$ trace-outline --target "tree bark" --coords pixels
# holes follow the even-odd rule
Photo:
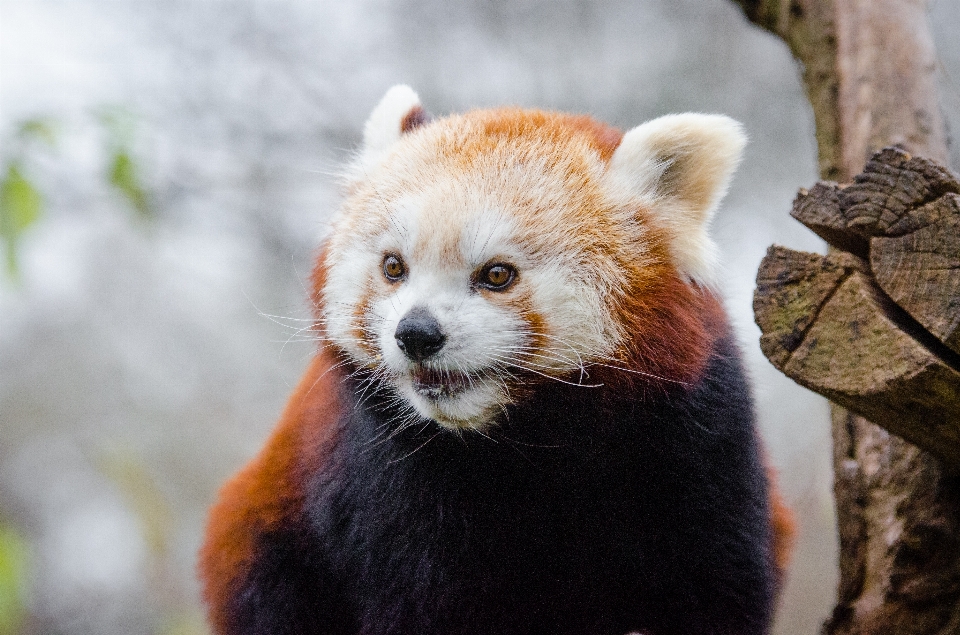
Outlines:
[[[885,633],[924,635],[960,633],[960,482],[950,460],[945,463],[844,408],[834,406],[832,421],[834,444],[835,491],[840,539],[840,581],[837,604],[823,631],[828,635],[861,635]],[[946,136],[936,90],[936,61],[924,0],[736,0],[750,20],[782,37],[802,64],[805,86],[814,110],[822,178],[847,184],[862,170],[868,158],[883,147],[898,144],[910,153],[947,163]],[[851,254],[832,254],[817,264],[785,264],[800,278],[809,273],[808,287],[829,293],[859,293],[864,307],[879,296],[873,291],[883,277],[891,288],[878,294],[906,306],[917,303],[918,287],[943,283],[933,275],[918,275],[919,270],[934,271],[926,246],[914,245],[915,261],[905,265],[890,256],[891,249],[903,250],[905,241],[929,241],[929,236],[908,231],[902,235],[835,239],[836,218],[808,218],[808,226],[819,224],[819,234]],[[945,315],[933,307],[919,308],[932,318],[921,326],[949,349],[956,351],[956,324],[951,325],[949,303]],[[848,379],[883,371],[900,357],[865,354],[847,368]],[[830,355],[816,337],[808,346],[808,354]],[[838,314],[831,319],[849,326],[858,322]],[[832,282],[830,267],[845,280]],[[815,194],[830,196],[828,184]],[[940,249],[950,255],[954,242]],[[885,210],[886,200],[874,210]],[[884,315],[878,307],[870,314]]]

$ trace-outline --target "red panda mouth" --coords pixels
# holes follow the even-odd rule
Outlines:
[[[454,396],[462,392],[469,386],[470,378],[467,374],[458,371],[440,370],[420,367],[412,371],[412,381],[413,389],[420,395],[429,399],[437,399]]]

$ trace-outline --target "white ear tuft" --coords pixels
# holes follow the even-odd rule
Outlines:
[[[615,195],[642,203],[660,224],[670,232],[670,252],[676,266],[684,276],[701,283],[709,283],[716,270],[716,249],[706,231],[714,210],[726,192],[746,143],[746,137],[739,123],[722,115],[678,114],[664,116],[636,127],[627,132],[611,159],[607,175]]]
[[[366,157],[374,157],[380,154],[400,138],[405,129],[405,120],[415,111],[422,110],[420,99],[416,93],[407,85],[395,85],[389,89],[371,114],[365,125],[363,139],[364,144],[362,153]]]

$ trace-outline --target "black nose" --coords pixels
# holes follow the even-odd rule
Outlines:
[[[444,345],[446,338],[441,332],[439,324],[429,311],[421,307],[416,307],[402,318],[398,324],[395,333],[395,338],[399,347],[409,359],[416,361],[422,361],[439,351]]]

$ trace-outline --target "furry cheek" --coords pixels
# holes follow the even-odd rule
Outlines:
[[[370,309],[376,298],[376,281],[370,273],[372,265],[366,251],[359,248],[343,249],[341,245],[330,245],[327,256],[330,264],[327,268],[322,294],[322,324],[328,340],[362,365],[369,366],[377,363],[377,352],[371,344],[370,331],[370,318],[375,312]]]
[[[543,371],[552,374],[564,374],[583,368],[584,364],[608,357],[616,347],[621,337],[600,291],[602,287],[592,280],[572,278],[567,272],[575,268],[558,266],[548,268],[544,267],[528,272],[525,281],[529,290],[526,296],[517,301],[519,313],[530,316],[530,323],[536,325],[535,349],[526,356],[541,366]]]

